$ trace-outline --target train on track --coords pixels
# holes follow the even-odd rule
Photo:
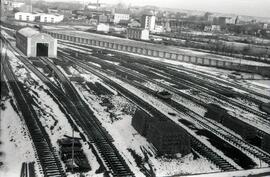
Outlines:
[[[230,129],[240,135],[241,137],[249,142],[258,146],[265,150],[266,152],[270,152],[270,135],[268,134],[259,132],[258,130],[245,122],[234,117],[229,114],[226,109],[223,108],[218,105],[211,103],[209,104],[208,105],[207,112],[205,113],[205,117],[209,118],[216,121],[220,123],[224,126]]]
[[[207,112],[205,113],[205,117],[215,120],[217,122],[218,122],[239,134],[241,136],[245,139],[252,139],[256,137],[256,129],[248,124],[240,120],[235,117],[231,116],[227,111],[227,110],[223,108],[218,105],[211,103],[209,103],[207,108]]]
[[[191,151],[191,146],[190,137],[186,131],[174,123],[173,122],[157,118],[158,117],[152,117],[144,111],[140,109],[137,109],[133,118],[132,119],[132,125],[136,131],[146,138],[148,142],[152,143],[154,146],[156,150],[157,155],[165,155],[163,154],[172,155],[177,153],[181,153],[183,155],[189,154]]]

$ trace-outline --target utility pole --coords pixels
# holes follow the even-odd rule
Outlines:
[[[72,128],[72,173],[74,173],[74,128]]]

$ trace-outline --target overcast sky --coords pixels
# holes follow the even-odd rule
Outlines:
[[[258,16],[265,17],[269,17],[270,19],[270,0],[99,0],[99,2],[104,3],[112,4],[120,2],[127,4],[138,5],[153,5],[161,7],[175,8],[191,10],[197,10],[217,12],[228,13],[232,13],[242,15]],[[72,2],[77,1],[92,2],[96,2],[96,0],[61,0],[63,1],[67,1]],[[52,1],[57,1],[55,0],[49,0]]]
[[[139,4],[140,4],[144,5],[149,4],[166,7],[185,9],[195,10],[212,11],[228,13],[232,13],[248,15],[257,16],[263,16],[270,17],[270,0],[125,0],[123,2],[127,3],[127,1],[134,5]],[[117,0],[101,0],[101,2],[120,2]]]

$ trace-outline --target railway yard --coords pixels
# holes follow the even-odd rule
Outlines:
[[[0,175],[33,176],[78,176],[82,174],[90,176],[181,176],[210,173],[214,176],[219,173],[228,171],[228,176],[239,175],[270,175],[270,78],[252,73],[252,80],[243,78],[249,78],[250,73],[196,65],[175,60],[137,54],[66,40],[58,39],[57,57],[38,56],[34,57],[28,57],[16,47],[16,35],[15,30],[8,28],[1,28],[1,116],[0,157],[1,161]],[[19,160],[14,161],[14,157]]]

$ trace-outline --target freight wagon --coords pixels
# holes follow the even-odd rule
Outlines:
[[[153,117],[148,114],[144,111],[140,109],[137,109],[132,119],[132,125],[136,131],[146,138],[148,142],[152,143],[155,148],[157,151],[157,155],[166,155],[164,154],[170,155],[178,153],[180,153],[183,155],[189,154],[191,152],[190,137],[188,133],[182,128],[175,123],[169,120],[167,121],[161,120],[158,118]]]
[[[227,110],[223,108],[218,105],[214,104],[210,103],[212,104],[208,104],[207,111],[205,114],[205,117],[209,118],[216,121],[220,123],[226,127],[232,130],[244,138],[244,139],[249,140],[255,138],[257,135],[256,129],[250,125],[243,121],[235,117],[228,114]]]

